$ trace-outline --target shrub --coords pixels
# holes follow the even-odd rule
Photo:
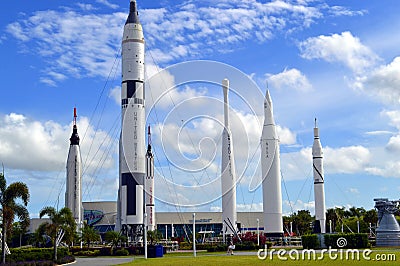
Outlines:
[[[324,242],[327,247],[337,248],[366,248],[370,247],[370,245],[368,241],[368,235],[364,233],[348,233],[344,234],[328,234],[324,235]],[[338,247],[337,242],[339,238],[343,238],[346,239],[347,244],[345,246],[339,247]]]
[[[273,244],[274,243],[267,241],[269,242],[265,242],[265,243],[267,246],[267,248],[271,248]],[[261,245],[258,247],[261,248],[261,249],[265,247]]]
[[[121,250],[116,250],[115,253],[116,256],[127,256],[129,255],[129,251],[125,249],[119,249]]]
[[[96,252],[100,252],[94,256],[110,256],[111,254],[111,247],[96,247],[86,248],[80,249],[80,247],[71,247],[70,250],[72,254],[80,256],[91,256],[89,255],[82,255],[81,251],[87,251]]]
[[[98,250],[82,250],[75,253],[76,256],[99,256],[100,254],[100,250],[96,249]]]
[[[227,245],[221,244],[219,245],[210,245],[206,248],[207,252],[213,252],[222,251],[226,251],[227,249]]]
[[[304,235],[301,237],[302,241],[303,248],[306,249],[316,249],[320,248],[319,239],[318,241],[318,236],[316,234],[313,234],[309,235]]]
[[[10,248],[11,254],[6,256],[6,261],[11,262],[44,261],[51,261],[53,258],[53,248],[12,248],[11,250]],[[61,259],[70,255],[68,248],[58,248],[58,258]]]
[[[255,242],[246,241],[241,243],[236,243],[235,246],[235,250],[241,251],[244,250],[255,250],[259,248],[253,243]]]
[[[63,258],[57,260],[57,264],[62,265],[60,264],[65,264],[70,263],[75,261],[75,257],[71,255],[69,255],[62,257]]]
[[[192,243],[184,242],[180,242],[179,245],[179,249],[184,250],[188,250],[192,249],[193,246]]]

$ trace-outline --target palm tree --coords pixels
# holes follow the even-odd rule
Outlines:
[[[121,232],[111,231],[107,231],[105,234],[105,239],[106,243],[111,244],[111,253],[113,253],[114,246],[115,247],[117,247],[119,243],[125,242],[127,240],[126,236],[124,236]]]
[[[52,223],[46,223],[46,229],[47,233],[51,238],[53,242],[54,248],[53,258],[55,262],[57,259],[57,242],[62,240],[65,231],[72,230],[70,229],[76,230],[76,224],[71,211],[69,208],[65,207],[58,211],[52,207],[44,207],[39,214],[40,218],[46,215],[48,215]]]
[[[34,245],[36,247],[45,247],[46,245],[46,239],[45,235],[46,227],[46,223],[43,223],[39,225],[39,226],[31,236],[30,240],[30,244]]]
[[[377,211],[375,209],[371,209],[371,210],[366,211],[363,217],[363,219],[366,223],[370,223],[375,225],[377,223],[378,219]]]
[[[23,228],[27,228],[29,225],[29,213],[26,207],[29,201],[30,194],[28,188],[26,184],[21,182],[16,182],[11,184],[7,187],[6,180],[3,173],[0,173],[0,200],[2,219],[2,223],[1,227],[2,231],[2,235],[1,239],[2,243],[2,263],[5,264],[6,248],[5,249],[7,232],[10,229],[16,215],[20,221]],[[16,200],[18,198],[22,200],[23,204],[17,203]]]
[[[157,230],[152,230],[154,231],[149,230],[148,232],[147,230],[147,237],[150,242],[150,245],[153,245],[154,242],[158,242],[162,237],[162,233],[161,232]]]
[[[95,241],[99,241],[100,240],[100,236],[98,232],[92,227],[85,224],[86,225],[82,228],[81,229],[81,237],[82,241],[87,243],[88,247],[88,250],[90,247],[90,243]]]
[[[326,214],[327,226],[330,220],[332,222],[332,226],[333,232],[335,228],[337,223],[337,217],[336,212],[334,208],[329,208],[326,210]],[[331,231],[330,233],[332,233]]]

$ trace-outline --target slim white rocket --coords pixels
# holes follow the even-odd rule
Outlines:
[[[222,83],[224,99],[224,129],[222,135],[222,156],[221,175],[222,197],[222,214],[223,230],[223,234],[232,234],[236,233],[231,229],[237,230],[237,226],[236,224],[237,220],[236,203],[236,180],[235,165],[231,133],[230,129],[229,116],[229,102],[228,97],[229,83],[229,79],[224,79]]]
[[[143,234],[144,214],[144,198],[143,187],[146,173],[145,168],[146,157],[145,141],[144,70],[144,54],[145,44],[143,32],[139,19],[135,0],[131,0],[129,14],[124,27],[122,43],[122,83],[121,88],[122,120],[119,150],[119,173],[120,171],[117,213],[116,230],[134,238],[133,241],[140,240]]]
[[[263,203],[264,225],[264,232],[267,237],[279,237],[283,235],[282,204],[281,184],[280,163],[280,156],[279,141],[277,135],[275,123],[273,116],[273,108],[271,98],[268,90],[267,90],[264,103],[264,122],[261,140],[261,157],[262,175]]]
[[[152,153],[151,140],[150,126],[148,126],[148,146],[146,156],[146,170],[145,193],[145,198],[147,218],[147,228],[152,231],[155,230],[155,216],[154,193],[154,158]]]
[[[76,111],[76,107],[74,110],[73,131],[70,140],[70,146],[68,156],[66,169],[67,175],[66,187],[65,202],[65,206],[70,209],[77,225],[77,230],[82,227],[83,216],[82,193],[81,165],[82,165],[79,142],[80,140],[77,130],[76,119],[77,118]]]
[[[323,158],[323,153],[321,144],[319,136],[319,129],[318,129],[316,120],[315,118],[314,139],[312,150],[313,162],[314,189],[315,205],[315,216],[316,222],[319,222],[319,229],[317,226],[318,232],[320,228],[320,233],[326,233],[326,209],[325,204],[324,185],[324,181]]]

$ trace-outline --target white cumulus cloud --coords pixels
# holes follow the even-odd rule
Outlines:
[[[351,32],[346,31],[339,34],[333,34],[328,36],[324,35],[308,38],[307,40],[300,42],[299,47],[301,51],[301,56],[306,59],[321,59],[333,63],[340,63],[348,67],[355,73],[360,73],[375,66],[380,59],[372,50],[363,44],[358,37],[353,36]]]
[[[282,89],[289,89],[299,91],[308,91],[312,89],[312,86],[305,75],[298,70],[299,69],[286,69],[282,72],[274,75],[272,74],[267,74],[267,78],[271,87],[271,88]]]
[[[384,103],[396,106],[400,103],[400,57],[396,57],[391,63],[376,68],[366,75],[358,76],[354,83],[354,87],[361,90],[365,91],[368,95],[376,96]]]
[[[51,120],[43,122],[30,119],[21,114],[11,113],[0,118],[0,160],[10,169],[41,171],[47,172],[52,171],[59,171],[65,168],[66,160],[69,147],[69,141],[72,131],[72,124],[66,125],[62,125]],[[106,152],[111,145],[115,145],[114,141],[106,132],[100,131],[96,133],[85,117],[81,117],[78,121],[77,125],[81,140],[81,149],[83,163],[87,158],[87,173],[92,172],[99,168],[109,168],[113,166],[112,154]],[[88,129],[84,141],[83,136],[86,129]],[[92,149],[89,155],[89,148],[92,143]]]

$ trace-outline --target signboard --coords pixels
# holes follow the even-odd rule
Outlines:
[[[84,210],[84,219],[89,226],[94,225],[100,221],[104,216],[104,214],[102,211],[98,210]]]

